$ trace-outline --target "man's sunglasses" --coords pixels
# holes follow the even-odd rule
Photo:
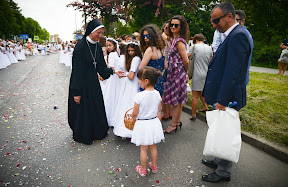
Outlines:
[[[219,23],[221,18],[225,17],[226,15],[230,13],[229,11],[228,13],[227,13],[220,17],[212,20],[212,21],[214,24],[218,24]]]
[[[143,35],[143,39],[145,39],[145,36],[148,40],[150,37],[148,33],[147,35]]]
[[[176,28],[180,27],[179,26],[179,24],[173,24],[171,23],[169,27],[172,28],[174,26]]]

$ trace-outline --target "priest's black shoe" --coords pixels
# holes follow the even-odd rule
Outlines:
[[[207,166],[213,168],[217,168],[218,167],[217,164],[214,163],[213,160],[209,161],[211,160],[202,159],[202,163]]]
[[[222,181],[230,181],[230,177],[222,177],[217,174],[215,173],[217,172],[212,172],[214,173],[207,174],[202,176],[202,180],[204,181],[216,183]]]

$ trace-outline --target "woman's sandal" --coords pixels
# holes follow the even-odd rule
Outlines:
[[[196,120],[196,116],[190,116],[189,120],[190,118],[190,120],[195,121]]]
[[[164,132],[164,134],[169,134],[173,132],[174,130],[176,134],[177,130],[177,125],[176,124],[174,125],[169,125],[168,127]],[[169,133],[167,130],[169,127],[174,128],[174,127],[176,128],[171,131]]]
[[[200,112],[204,112],[208,111],[208,107],[207,109],[202,109],[198,111]]]
[[[182,127],[182,122],[175,122],[180,125],[176,125],[180,127],[180,131]]]

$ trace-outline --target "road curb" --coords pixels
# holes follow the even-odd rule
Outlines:
[[[266,140],[255,135],[251,134],[247,132],[242,131],[241,133],[243,141],[259,149],[276,158],[288,164],[288,149],[279,146]],[[184,106],[183,107],[182,111],[186,113],[191,115],[192,112],[190,107]],[[206,117],[203,115],[199,113],[197,113],[197,119],[207,123],[206,121]]]

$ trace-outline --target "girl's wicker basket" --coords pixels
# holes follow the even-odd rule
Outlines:
[[[126,128],[130,130],[133,130],[134,126],[134,122],[132,116],[132,114],[129,114],[127,113],[133,109],[132,107],[131,109],[127,110],[124,117],[124,123]]]

